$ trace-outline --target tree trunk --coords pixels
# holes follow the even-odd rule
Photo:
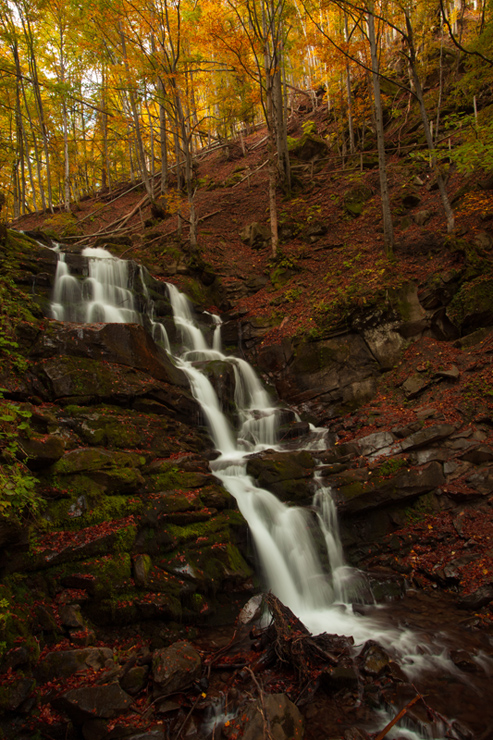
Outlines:
[[[394,243],[394,237],[387,178],[384,132],[380,90],[379,67],[375,29],[374,17],[372,13],[368,11],[368,31],[370,46],[372,70],[372,77],[374,96],[374,106],[376,127],[380,185],[382,206],[385,252],[389,256],[393,253]]]
[[[419,103],[424,132],[431,159],[432,166],[437,182],[447,223],[447,232],[452,233],[455,227],[455,220],[454,213],[449,200],[444,180],[435,156],[433,141],[420,80],[417,72],[416,55],[414,44],[413,29],[409,15],[406,13],[406,17],[407,41],[409,49],[409,55],[410,67],[416,95]]]

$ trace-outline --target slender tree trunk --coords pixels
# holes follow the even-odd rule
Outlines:
[[[372,70],[372,77],[374,96],[374,106],[376,126],[380,186],[381,194],[384,235],[384,244],[386,253],[389,257],[393,252],[394,244],[394,237],[387,178],[385,146],[383,120],[380,90],[379,67],[374,19],[372,12],[368,12],[368,31],[370,47]]]
[[[45,158],[47,193],[47,199],[48,207],[53,213],[53,203],[51,179],[51,171],[48,135],[45,118],[40,86],[38,76],[37,62],[35,52],[33,35],[29,19],[25,19],[21,16],[24,32],[28,46],[29,56],[29,66],[32,82],[35,101],[42,140]]]
[[[413,28],[409,15],[406,12],[406,19],[407,39],[409,50],[409,57],[410,65],[415,91],[419,104],[424,131],[428,149],[430,153],[431,163],[437,182],[447,223],[447,232],[452,233],[455,227],[455,220],[454,213],[449,200],[444,179],[440,170],[434,151],[433,139],[424,100],[423,92],[417,71],[416,56],[414,45]]]
[[[346,65],[346,88],[348,112],[349,149],[350,155],[354,154],[355,150],[354,132],[352,108],[351,78],[349,62]],[[347,12],[344,13],[344,19],[345,39],[347,43],[349,37]]]
[[[130,71],[126,48],[125,36],[120,23],[119,28],[120,38],[126,75],[129,86],[128,95],[133,122],[139,162],[140,166],[141,174],[147,194],[152,200],[153,196],[153,184],[149,177],[146,161],[145,151],[140,122],[140,118],[137,109],[137,103],[135,93],[132,87]]]

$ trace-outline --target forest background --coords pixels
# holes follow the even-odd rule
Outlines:
[[[144,0],[140,3],[122,0],[81,3],[12,1],[0,4],[0,114],[1,118],[0,185],[5,197],[7,218],[16,218],[41,209],[49,212],[59,205],[64,210],[97,192],[110,192],[123,182],[144,183],[147,198],[159,201],[167,213],[178,212],[188,226],[192,249],[197,245],[197,224],[194,199],[199,183],[192,158],[200,150],[236,137],[241,142],[255,127],[266,121],[269,138],[269,201],[272,250],[275,255],[278,243],[277,188],[289,197],[297,185],[290,172],[290,118],[296,105],[325,106],[333,125],[323,135],[325,146],[344,166],[364,168],[363,153],[378,150],[385,248],[389,254],[395,244],[386,177],[385,129],[393,119],[406,119],[413,104],[419,106],[422,128],[410,142],[394,138],[392,150],[427,161],[436,178],[449,232],[455,227],[453,210],[446,190],[444,162],[470,172],[479,166],[487,170],[492,161],[491,72],[493,66],[491,3],[484,2],[315,2],[308,0]],[[432,81],[433,93],[425,98]]]

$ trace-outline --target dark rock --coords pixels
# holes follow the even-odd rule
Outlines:
[[[247,473],[255,478],[260,486],[266,488],[274,493],[282,500],[299,500],[307,498],[311,495],[310,482],[313,474],[314,462],[312,455],[308,451],[292,452],[277,452],[269,450],[249,457],[247,461]]]
[[[64,441],[61,437],[53,435],[47,435],[42,438],[33,437],[29,439],[23,439],[19,440],[19,446],[28,458],[27,465],[34,470],[41,469],[50,465],[57,461],[63,456],[65,449]]]
[[[29,696],[35,687],[36,683],[32,677],[15,676],[9,680],[7,685],[2,687],[2,691],[0,695],[0,710],[14,712],[22,712],[22,705]]]
[[[362,212],[365,204],[373,195],[372,190],[362,185],[360,186],[356,186],[344,193],[344,207],[348,214],[354,217],[359,216]]]
[[[468,450],[463,454],[461,455],[461,459],[465,461],[473,463],[475,465],[480,465],[484,463],[491,462],[493,461],[493,449],[486,445],[478,445],[472,449]]]
[[[271,237],[270,230],[268,226],[257,222],[253,222],[245,227],[240,233],[240,239],[252,248],[261,249],[268,246]]]
[[[5,673],[10,669],[14,670],[22,666],[27,666],[31,661],[31,657],[26,647],[24,645],[10,650],[4,655],[0,665],[0,673]]]
[[[467,477],[466,481],[468,485],[477,491],[481,495],[486,496],[493,492],[493,466],[489,466],[488,468],[477,470]]]
[[[141,692],[146,685],[149,673],[149,667],[144,665],[145,666],[134,666],[127,671],[122,677],[119,682],[122,689],[131,696],[135,696]]]
[[[451,380],[458,380],[460,376],[460,371],[454,364],[450,369],[446,370],[440,370],[435,373],[435,376],[446,379]]]
[[[341,336],[303,344],[298,346],[294,358],[287,368],[278,384],[279,392],[287,401],[324,417],[330,417],[347,406],[351,407],[371,397],[376,389],[376,379],[380,374],[380,367],[365,340],[359,334],[349,333]]]
[[[105,666],[106,662],[113,659],[113,651],[108,648],[86,648],[74,650],[64,651],[59,651],[48,653],[44,659],[40,662],[36,670],[36,675],[40,681],[50,681],[56,678],[66,678],[77,672],[90,670],[96,671]]]
[[[357,688],[359,680],[358,674],[354,668],[350,667],[337,666],[335,668],[324,671],[322,679],[325,687],[332,691],[338,691],[347,688]]]
[[[421,375],[413,375],[404,381],[402,388],[405,394],[408,399],[412,399],[416,397],[426,389],[432,382],[431,378],[424,377]]]
[[[80,606],[78,605],[61,605],[59,608],[59,614],[61,622],[64,627],[75,629],[81,629],[85,627],[85,622],[82,616]]]
[[[76,357],[108,362],[136,369],[147,374],[156,379],[186,388],[189,384],[185,375],[170,360],[168,354],[157,345],[143,327],[137,324],[112,323],[108,324],[75,324],[56,322],[50,322],[48,329],[40,334],[30,353],[33,359],[43,359],[58,356]]]
[[[359,438],[356,442],[361,452],[361,454],[366,456],[371,455],[376,452],[380,452],[384,449],[390,447],[395,441],[394,436],[389,432],[383,431],[385,432],[377,432],[362,438]]]
[[[448,424],[444,424],[426,427],[426,428],[412,434],[403,440],[400,444],[403,451],[407,451],[414,450],[427,445],[432,445],[448,437],[455,431],[455,426]]]
[[[373,676],[375,676],[379,674],[386,668],[390,661],[389,657],[385,650],[377,643],[371,640],[366,642],[359,656],[361,667],[365,672]]]
[[[401,201],[404,208],[409,209],[416,207],[421,201],[421,197],[414,193],[407,193],[402,197]]]
[[[36,634],[39,632],[49,632],[54,633],[59,632],[53,609],[49,605],[37,604],[35,606],[33,618],[33,630]]]
[[[303,718],[297,707],[289,700],[285,694],[264,694],[262,699],[254,702],[231,723],[234,728],[238,730],[244,740],[258,740],[265,737],[271,737],[277,740],[303,740]]]
[[[323,236],[328,233],[328,228],[326,224],[322,222],[310,222],[306,227],[303,235],[305,240],[311,243],[315,243]]]
[[[310,426],[308,422],[304,422],[295,422],[289,425],[282,426],[280,429],[280,437],[282,441],[293,439],[297,439],[301,437],[309,434],[310,430]]]
[[[402,470],[389,480],[384,479],[379,481],[371,480],[360,482],[346,483],[340,486],[340,480],[337,484],[337,491],[342,498],[342,512],[346,515],[370,510],[377,507],[388,506],[392,503],[402,501],[436,489],[446,483],[441,464],[437,462],[433,462],[421,470]]]
[[[200,678],[202,663],[199,654],[189,642],[183,641],[175,643],[169,647],[154,652],[152,663],[152,676],[155,686],[154,693],[158,696],[165,696],[188,689]]]
[[[412,217],[415,223],[419,226],[423,226],[427,224],[430,220],[433,214],[433,211],[429,209],[425,209],[418,212],[412,215]]]
[[[477,610],[482,608],[493,602],[493,584],[490,583],[481,587],[469,595],[459,598],[457,604],[460,609]]]
[[[422,429],[421,423],[417,421],[404,426],[392,428],[391,431],[397,438],[403,438],[408,436]]]
[[[77,725],[95,719],[112,719],[128,711],[133,699],[121,689],[119,685],[115,683],[84,687],[68,691],[51,701],[53,708],[68,715]]]
[[[304,133],[301,138],[290,145],[290,154],[303,161],[309,161],[326,156],[328,153],[327,143],[320,137],[313,133]]]

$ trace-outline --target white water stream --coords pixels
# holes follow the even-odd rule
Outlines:
[[[384,618],[364,616],[353,611],[352,602],[358,601],[358,591],[364,581],[363,574],[345,564],[339,535],[336,511],[329,492],[316,475],[313,506],[326,546],[330,572],[324,571],[312,533],[314,514],[302,508],[284,505],[272,493],[259,487],[246,472],[247,456],[269,448],[282,450],[278,437],[280,410],[270,398],[251,366],[242,359],[226,355],[221,351],[220,322],[217,318],[211,347],[195,319],[191,303],[174,285],[168,285],[169,296],[182,345],[178,353],[172,356],[166,330],[151,316],[154,337],[164,345],[176,363],[188,376],[192,393],[203,409],[214,445],[220,454],[211,464],[212,471],[234,497],[251,530],[267,586],[296,614],[313,634],[326,633],[352,636],[357,647],[370,639],[378,641],[396,658],[409,678],[413,679],[423,670],[436,670],[457,673],[457,669],[437,641],[434,645],[420,643],[418,634],[406,629],[389,628]],[[84,321],[141,321],[135,310],[132,295],[128,287],[127,263],[117,260],[102,250],[84,250],[89,258],[89,276],[82,284],[70,275],[65,259],[60,254],[53,300],[53,317],[61,320]],[[234,373],[237,422],[235,428],[223,412],[212,384],[199,368],[203,363],[217,361],[231,363]],[[316,456],[316,450],[324,446],[324,430],[312,430],[310,439],[303,444]]]

